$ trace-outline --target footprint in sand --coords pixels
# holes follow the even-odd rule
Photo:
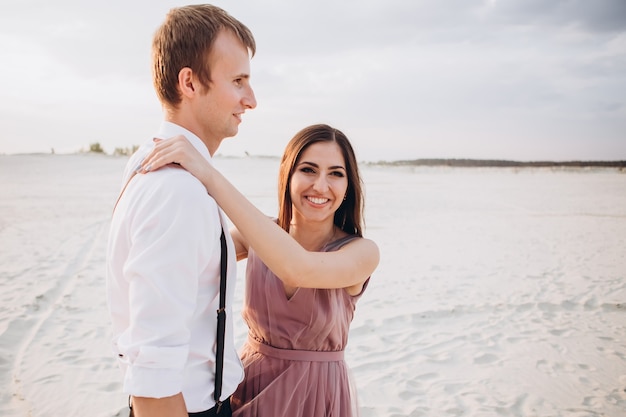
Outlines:
[[[477,364],[489,364],[498,361],[499,358],[496,355],[487,353],[488,354],[484,354],[480,355],[474,357],[474,363]]]

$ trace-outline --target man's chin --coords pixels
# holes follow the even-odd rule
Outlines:
[[[224,139],[231,138],[235,137],[238,133],[238,128],[236,128],[227,133],[227,134]]]

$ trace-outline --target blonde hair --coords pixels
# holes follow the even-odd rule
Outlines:
[[[221,30],[231,30],[249,50],[253,57],[256,51],[256,46],[254,38],[250,30],[243,24],[234,18],[221,8],[207,4],[202,4],[174,8],[169,11],[164,22],[157,30],[153,38],[152,49],[152,65],[153,83],[158,97],[162,104],[175,108],[181,101],[181,97],[178,87],[178,75],[181,69],[188,67],[198,76],[199,81],[204,88],[208,88],[210,80],[210,70],[207,64],[209,55],[215,40]]]

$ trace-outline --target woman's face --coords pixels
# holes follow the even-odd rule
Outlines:
[[[292,202],[294,220],[302,220],[319,222],[328,221],[333,222],[334,214],[342,203],[348,187],[348,178],[344,158],[338,145],[334,142],[316,142],[305,149],[300,155],[296,163],[290,182],[290,194]]]

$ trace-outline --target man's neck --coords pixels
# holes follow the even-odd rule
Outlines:
[[[165,113],[165,121],[173,123],[186,129],[195,134],[204,144],[212,157],[217,150],[220,144],[221,144],[221,140],[216,140],[211,138],[207,138],[200,130],[196,128],[196,124],[191,121],[186,119],[182,115],[175,112],[165,110],[164,115]]]

